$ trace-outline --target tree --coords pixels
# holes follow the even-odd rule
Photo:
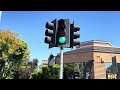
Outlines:
[[[63,76],[64,74],[64,79],[69,79],[70,78],[70,74],[75,71],[74,70],[75,65],[73,64],[64,64],[64,72]]]
[[[38,66],[38,59],[37,58],[33,59],[33,60],[28,62],[24,64],[25,65],[15,71],[14,75],[14,79],[31,79],[32,73],[37,73],[36,70]]]
[[[49,68],[48,66],[44,67],[41,68],[43,69],[35,71],[32,75],[32,79],[59,79],[59,74],[60,70],[59,72],[60,66],[61,65],[55,64],[54,63],[53,68]],[[75,64],[64,64],[64,71],[63,75],[64,79],[69,79],[70,77],[70,73],[76,72],[77,68],[77,65]]]
[[[20,68],[21,64],[22,65],[25,60],[29,60],[29,56],[30,52],[29,52],[27,43],[24,41],[18,38],[18,34],[14,32],[12,32],[8,30],[0,30],[0,78],[13,78],[14,71],[19,68]]]
[[[48,66],[44,67],[42,67],[42,69],[37,71],[33,73],[32,78],[33,79],[59,79],[59,67],[61,67],[57,64],[55,64],[54,63],[53,68],[49,68]]]

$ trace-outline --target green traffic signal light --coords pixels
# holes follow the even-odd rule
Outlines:
[[[60,37],[59,39],[59,43],[65,43],[66,40],[65,37]]]

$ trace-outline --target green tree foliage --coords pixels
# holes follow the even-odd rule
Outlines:
[[[42,69],[34,72],[32,76],[32,79],[59,79],[59,74],[60,70],[59,72],[60,68],[60,65],[56,64],[54,64],[53,68],[49,68],[48,66],[44,67],[42,67]],[[64,79],[69,79],[70,77],[70,73],[74,72],[75,70],[76,72],[76,64],[64,64],[64,71],[63,75]]]
[[[32,78],[33,79],[59,79],[59,65],[56,64],[52,67],[54,68],[49,68],[48,66],[44,67],[42,67],[42,69],[37,71],[33,73]]]
[[[70,73],[74,72],[74,69],[77,67],[73,64],[65,64],[64,67],[64,79],[69,79],[70,75]]]
[[[53,68],[49,68],[48,66],[44,67],[41,68],[43,69],[35,71],[32,75],[32,79],[59,79],[59,74],[60,70],[59,72],[60,68],[60,65],[56,64],[54,64]],[[64,79],[70,79],[70,73],[78,71],[77,70],[77,65],[75,64],[64,64],[64,71],[63,75]]]
[[[0,30],[0,78],[13,78],[13,74],[16,69],[17,69],[22,65],[23,61],[27,60],[29,59],[29,55],[30,53],[28,49],[28,46],[26,42],[18,38],[18,34],[7,30]]]

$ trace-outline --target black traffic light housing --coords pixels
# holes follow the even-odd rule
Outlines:
[[[79,40],[80,36],[80,34],[79,30],[80,32],[80,27],[76,25],[75,26],[73,21],[73,24],[70,24],[70,47],[73,48],[73,46],[76,46],[80,44],[80,38]]]
[[[51,22],[47,22],[46,24],[46,28],[45,35],[46,35],[45,39],[45,43],[49,44],[49,48],[56,47],[72,48],[74,47],[72,46],[76,46],[80,44],[80,39],[79,41],[80,36],[79,29],[80,31],[80,27],[75,25],[74,26],[74,22],[71,24],[69,19],[60,19],[58,20],[56,19]]]
[[[65,41],[66,37],[65,39],[66,33],[66,24],[65,20],[61,19],[59,21],[58,19],[57,28],[56,41],[57,46],[58,45],[62,45],[66,43],[66,39]]]
[[[46,25],[46,29],[45,34],[46,36],[44,42],[48,44],[49,44],[49,48],[51,48],[55,46],[55,38],[56,26],[56,22],[57,20],[56,19],[51,22],[47,22]]]
[[[56,30],[57,28],[56,33],[56,46],[59,47],[67,47],[65,48],[70,47],[70,34],[69,36],[70,32],[69,33],[70,28],[69,19],[60,19],[57,21],[57,25],[55,26],[57,26]]]

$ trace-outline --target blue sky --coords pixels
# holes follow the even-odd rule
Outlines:
[[[28,43],[29,49],[31,53],[30,54],[30,59],[37,58],[39,59],[39,62],[41,62],[41,60],[47,60],[51,52],[54,56],[55,55],[60,52],[60,49],[58,48],[54,48],[48,49],[48,45],[44,43],[45,34],[44,36],[45,29],[45,25],[47,21],[51,21],[50,22],[55,19],[62,19],[60,18],[70,19],[71,23],[74,21],[76,25],[79,25],[80,27],[80,40],[81,42],[85,41],[94,40],[101,40],[108,41],[114,46],[120,46],[120,11],[3,11],[1,20],[0,25],[0,29],[8,29],[10,30],[18,33],[20,38],[24,40]],[[70,49],[65,49],[65,51],[72,50]]]

